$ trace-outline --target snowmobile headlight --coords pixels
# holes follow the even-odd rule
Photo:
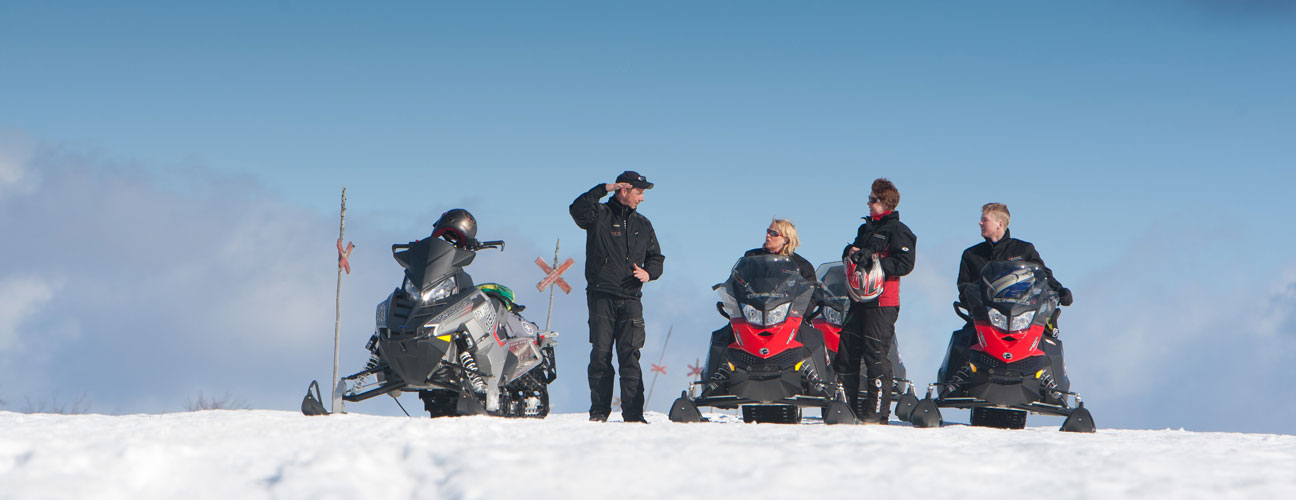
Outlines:
[[[403,292],[410,298],[416,300],[421,300],[421,294],[419,290],[410,280],[406,279],[402,288]]]
[[[765,314],[766,324],[771,325],[782,323],[786,319],[791,303],[789,302],[775,307],[771,310],[770,310]]]
[[[1008,319],[1004,314],[993,308],[988,308],[988,314],[990,322],[995,328],[1007,331],[1008,329]]]
[[[763,325],[763,315],[761,311],[747,304],[742,304],[742,311],[746,321],[749,323],[759,325]]]
[[[1037,311],[1028,311],[1028,312],[1020,314],[1014,317],[1011,323],[1010,331],[1018,331],[1027,329],[1030,325]]]
[[[375,321],[377,328],[386,328],[387,326],[388,301],[383,301],[377,306],[375,314]]]
[[[440,301],[452,295],[457,284],[455,277],[452,276],[444,280],[422,294],[422,300],[424,303]]]

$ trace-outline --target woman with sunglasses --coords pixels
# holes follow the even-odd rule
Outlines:
[[[789,257],[797,266],[804,279],[812,282],[817,280],[814,267],[804,258],[793,251],[800,245],[795,226],[788,220],[774,218],[765,232],[764,246],[746,251],[744,257],[763,255],[779,255]],[[733,330],[727,322],[723,328],[713,332],[706,365],[701,380],[708,382],[718,368],[723,352],[733,340]],[[819,332],[811,328],[807,335],[813,336]],[[816,343],[811,339],[806,340],[810,343]]]
[[[814,267],[805,258],[794,252],[799,245],[796,228],[789,220],[776,218],[772,220],[766,231],[763,247],[752,249],[745,252],[744,256],[764,255],[768,254],[786,256],[791,258],[797,265],[803,277],[811,282],[816,280]]]

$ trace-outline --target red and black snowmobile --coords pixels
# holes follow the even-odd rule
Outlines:
[[[817,284],[802,278],[795,262],[786,256],[758,255],[742,258],[735,264],[727,281],[715,287],[721,298],[720,313],[728,319],[734,335],[733,341],[723,353],[719,368],[710,379],[693,383],[670,407],[670,420],[677,422],[698,422],[703,420],[698,407],[742,408],[744,421],[793,423],[800,422],[802,407],[821,408],[825,423],[854,423],[855,419],[831,370],[829,357],[820,332],[809,325],[808,319],[813,319]]]
[[[826,262],[817,268],[816,274],[823,287],[823,292],[821,299],[822,310],[810,323],[823,334],[824,342],[830,359],[835,359],[840,341],[840,332],[852,300],[851,288],[847,271],[853,267],[852,262]],[[899,354],[898,335],[893,340],[889,354],[893,372],[892,395],[891,400],[896,402],[895,414],[903,420],[907,420],[908,416],[919,402],[912,386],[912,382],[906,378],[906,370]],[[862,406],[867,400],[865,392],[861,389],[858,406]],[[881,289],[879,285],[873,299],[880,295]],[[851,408],[858,415],[863,408]],[[875,281],[880,285],[881,281],[880,277]],[[880,271],[880,265],[873,268]],[[867,386],[862,381],[860,387]],[[870,281],[865,277],[865,282]]]
[[[955,312],[968,323],[968,327],[954,333],[936,384],[930,386],[926,397],[911,414],[909,420],[917,427],[938,426],[943,422],[938,408],[970,408],[972,425],[1005,428],[1024,428],[1027,412],[1067,417],[1060,430],[1074,432],[1095,432],[1096,426],[1078,394],[1071,392],[1063,363],[1063,348],[1055,327],[1059,305],[1057,293],[1049,289],[1047,278],[1040,265],[1023,261],[992,261],[981,271],[977,304],[954,303]]]

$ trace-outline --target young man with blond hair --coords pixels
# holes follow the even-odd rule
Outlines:
[[[1051,270],[1046,266],[1033,244],[1011,237],[1008,227],[1011,216],[1007,206],[1001,203],[988,203],[982,206],[982,213],[979,223],[981,235],[984,241],[966,249],[961,257],[957,282],[960,300],[965,306],[979,302],[974,286],[984,266],[991,261],[1001,261],[1020,260],[1036,263],[1043,267],[1049,281],[1050,288],[1058,292],[1061,305],[1069,306],[1073,299],[1070,290],[1064,287],[1055,279]]]
[[[1073,301],[1072,292],[1055,279],[1052,272],[1046,265],[1032,243],[1010,237],[1008,226],[1012,215],[1005,204],[991,202],[982,206],[979,227],[983,241],[966,249],[961,256],[956,284],[960,303],[969,310],[984,307],[977,284],[982,270],[990,261],[1020,261],[1036,263],[1043,267],[1050,288],[1058,293],[1060,305],[1069,306]],[[965,366],[970,356],[970,349],[976,338],[974,326],[970,323],[959,330],[953,332],[946,361],[938,373],[943,395],[957,391],[966,378]]]

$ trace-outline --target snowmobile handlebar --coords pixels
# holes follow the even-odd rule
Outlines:
[[[970,315],[970,311],[965,305],[958,301],[954,301],[953,305],[956,315],[968,322],[972,322],[973,321]]]
[[[474,251],[485,249],[499,248],[502,252],[506,243],[502,240],[497,240],[481,242],[474,239],[463,245],[463,248],[467,250]],[[393,244],[392,249],[393,253],[398,251],[411,249],[412,244]]]
[[[500,249],[502,252],[506,243],[502,240],[498,240],[479,242],[474,240],[470,245],[470,249],[474,251],[478,250],[496,248]]]

